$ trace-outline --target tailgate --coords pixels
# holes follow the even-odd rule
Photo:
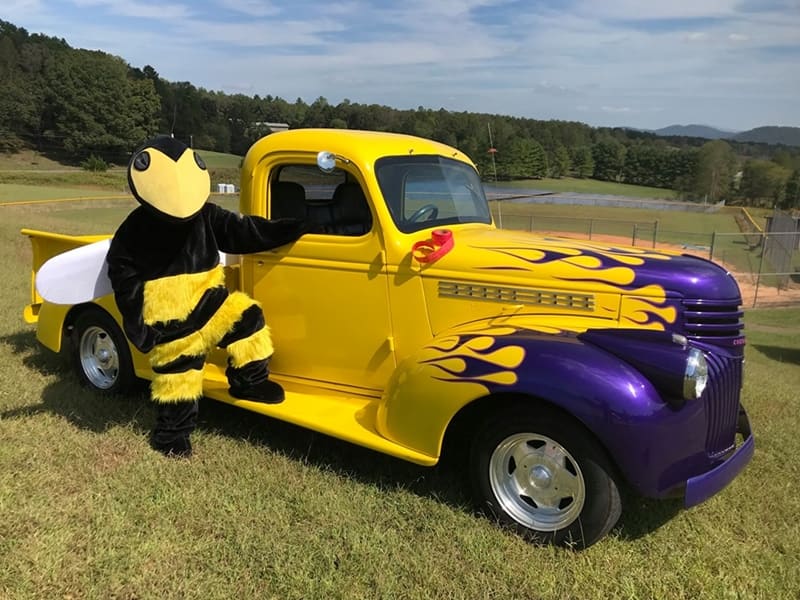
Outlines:
[[[41,266],[49,259],[66,251],[111,237],[110,235],[97,235],[75,236],[60,234],[29,229],[24,229],[20,232],[30,239],[32,248],[31,295],[30,303],[24,309],[23,315],[26,322],[33,323],[37,321],[39,309],[41,305],[42,299],[37,292],[35,286],[35,276]]]

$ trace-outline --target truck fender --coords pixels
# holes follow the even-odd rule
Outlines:
[[[614,449],[619,450],[619,431],[670,409],[647,378],[620,358],[569,333],[552,334],[511,327],[488,327],[470,332],[460,332],[439,336],[399,364],[388,384],[378,409],[377,426],[380,433],[395,442],[432,456],[439,456],[445,432],[452,418],[464,407],[476,400],[501,394],[511,394],[545,401],[568,412],[595,434],[616,460]]]

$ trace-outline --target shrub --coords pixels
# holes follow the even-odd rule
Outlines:
[[[109,164],[102,158],[92,154],[85,160],[81,163],[81,167],[85,170],[95,172],[104,172],[108,170]]]

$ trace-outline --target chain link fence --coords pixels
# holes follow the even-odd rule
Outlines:
[[[767,231],[760,227],[744,209],[735,217],[741,231],[704,233],[664,230],[657,221],[633,221],[602,218],[523,215],[504,210],[500,213],[495,212],[495,221],[499,227],[591,240],[598,242],[677,251],[712,260],[732,273],[741,288],[744,306],[749,307],[800,305],[800,219],[777,211],[768,221]]]

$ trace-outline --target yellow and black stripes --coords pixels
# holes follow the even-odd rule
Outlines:
[[[196,357],[199,361],[201,368],[172,373],[160,373],[153,380],[151,384],[151,396],[154,401],[162,403],[174,403],[192,401],[202,398],[203,382],[204,376],[202,366],[204,362],[204,357]]]
[[[107,256],[108,270],[117,305],[123,317],[125,333],[141,352],[149,352],[153,345],[170,341],[201,328],[218,308],[227,294],[224,284],[224,271],[219,265],[219,250],[233,254],[264,251],[288,243],[298,238],[305,230],[303,222],[295,219],[282,219],[271,221],[257,217],[240,215],[207,203],[195,218],[179,223],[165,221],[143,206],[133,211],[115,233]]]
[[[202,396],[203,368],[206,354],[213,348],[219,346],[227,349],[231,367],[237,369],[258,361],[266,361],[274,351],[269,330],[265,323],[260,305],[243,293],[235,292],[227,296],[219,308],[201,328],[181,338],[157,345],[150,353],[150,361],[156,375],[151,390],[153,399],[160,402],[176,402],[193,400]]]
[[[142,312],[144,323],[148,325],[173,321],[184,321],[201,306],[201,302],[209,300],[205,297],[212,289],[224,287],[225,282],[224,269],[222,265],[219,265],[208,271],[175,275],[160,278],[145,282],[143,291],[144,297]],[[203,315],[193,315],[195,321]]]

